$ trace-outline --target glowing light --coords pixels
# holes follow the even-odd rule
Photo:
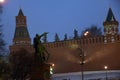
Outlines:
[[[53,67],[50,67],[50,74],[53,74]]]
[[[50,68],[50,71],[53,71],[53,68]]]
[[[5,0],[0,0],[0,3],[3,3],[4,1]]]
[[[106,66],[104,66],[104,69],[108,69],[108,67]]]
[[[84,34],[84,36],[87,36],[89,32],[87,30]]]
[[[56,64],[52,64],[52,67],[56,66],[54,65]]]

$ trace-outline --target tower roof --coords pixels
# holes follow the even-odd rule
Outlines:
[[[113,13],[111,8],[110,7],[106,18],[106,20],[107,22],[116,21],[116,20]]]
[[[22,9],[20,8],[18,15],[19,16],[24,16]]]
[[[17,17],[16,15],[16,26],[14,35],[13,42],[16,44],[30,44],[31,42],[31,41],[27,27],[26,20],[26,15],[25,17],[22,11],[22,9],[20,9],[18,15]]]

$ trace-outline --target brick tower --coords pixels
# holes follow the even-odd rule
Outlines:
[[[10,52],[13,52],[22,48],[23,48],[31,52],[35,51],[34,50],[32,45],[31,44],[31,39],[29,35],[28,28],[27,30],[27,25],[26,16],[24,16],[22,9],[20,9],[18,15],[16,17],[16,26],[13,40],[13,45],[10,46]]]
[[[105,21],[103,24],[104,26],[104,43],[114,42],[116,39],[115,37],[118,35],[118,25],[119,25],[117,20],[115,18],[111,8],[110,7]]]

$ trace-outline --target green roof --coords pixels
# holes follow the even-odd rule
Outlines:
[[[116,21],[115,17],[114,16],[111,8],[109,8],[108,14],[106,20],[106,22]]]

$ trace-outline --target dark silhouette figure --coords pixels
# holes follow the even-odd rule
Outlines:
[[[39,60],[41,63],[44,63],[48,61],[49,55],[48,51],[46,49],[42,43],[40,39],[48,34],[49,33],[44,32],[46,33],[44,33],[40,35],[36,34],[35,38],[34,36],[34,41],[35,55],[35,59]]]

